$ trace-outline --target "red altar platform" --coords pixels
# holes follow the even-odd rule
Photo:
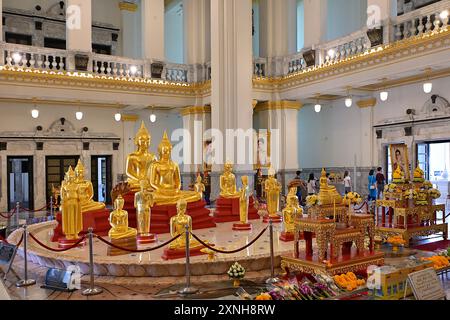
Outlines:
[[[239,198],[225,198],[219,197],[216,202],[216,209],[214,213],[214,220],[216,223],[220,223],[240,221],[240,209]],[[248,220],[259,220],[260,216],[258,215],[258,211],[255,207],[255,202],[253,197],[249,197],[249,205]]]

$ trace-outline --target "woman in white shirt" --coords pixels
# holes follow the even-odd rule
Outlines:
[[[345,194],[350,193],[352,189],[351,184],[351,178],[348,171],[345,171],[344,176],[344,184]]]
[[[308,195],[312,195],[316,194],[316,181],[313,173],[311,173],[309,177],[307,185],[307,189]]]

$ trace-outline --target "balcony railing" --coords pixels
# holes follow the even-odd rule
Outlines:
[[[1,52],[3,56],[3,64],[7,66],[12,66],[37,69],[41,70],[62,71],[66,71],[67,61],[67,51],[65,50],[52,49],[37,47],[15,44],[3,44]]]
[[[129,77],[144,78],[144,73],[145,61],[141,60],[127,59],[127,58],[111,56],[107,55],[96,54],[92,54],[92,71],[94,74],[110,76],[117,77]]]

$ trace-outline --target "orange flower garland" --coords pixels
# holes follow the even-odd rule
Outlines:
[[[365,280],[361,279],[358,279],[354,273],[352,272],[348,272],[347,274],[335,275],[333,278],[338,285],[342,288],[346,289],[348,291],[352,291],[365,284]]]

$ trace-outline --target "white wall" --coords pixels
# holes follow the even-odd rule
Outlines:
[[[305,14],[304,9],[304,1],[302,0],[298,0],[297,5],[297,51],[301,51],[303,49],[304,45],[304,35],[305,32],[304,19]]]
[[[253,40],[253,56],[255,57],[259,57],[260,53],[259,47],[260,27],[260,21],[259,4],[259,0],[253,0],[252,2],[253,16],[254,31]]]
[[[176,1],[174,4],[170,4],[169,8],[166,8],[165,17],[164,23],[165,23],[164,31],[165,35],[165,56],[167,61],[175,63],[184,63],[184,48],[183,39],[184,35],[183,28],[183,13],[181,4],[181,1]]]
[[[328,0],[327,11],[327,34],[326,39],[330,41],[349,34],[360,29],[365,25],[367,17],[367,0]]]

